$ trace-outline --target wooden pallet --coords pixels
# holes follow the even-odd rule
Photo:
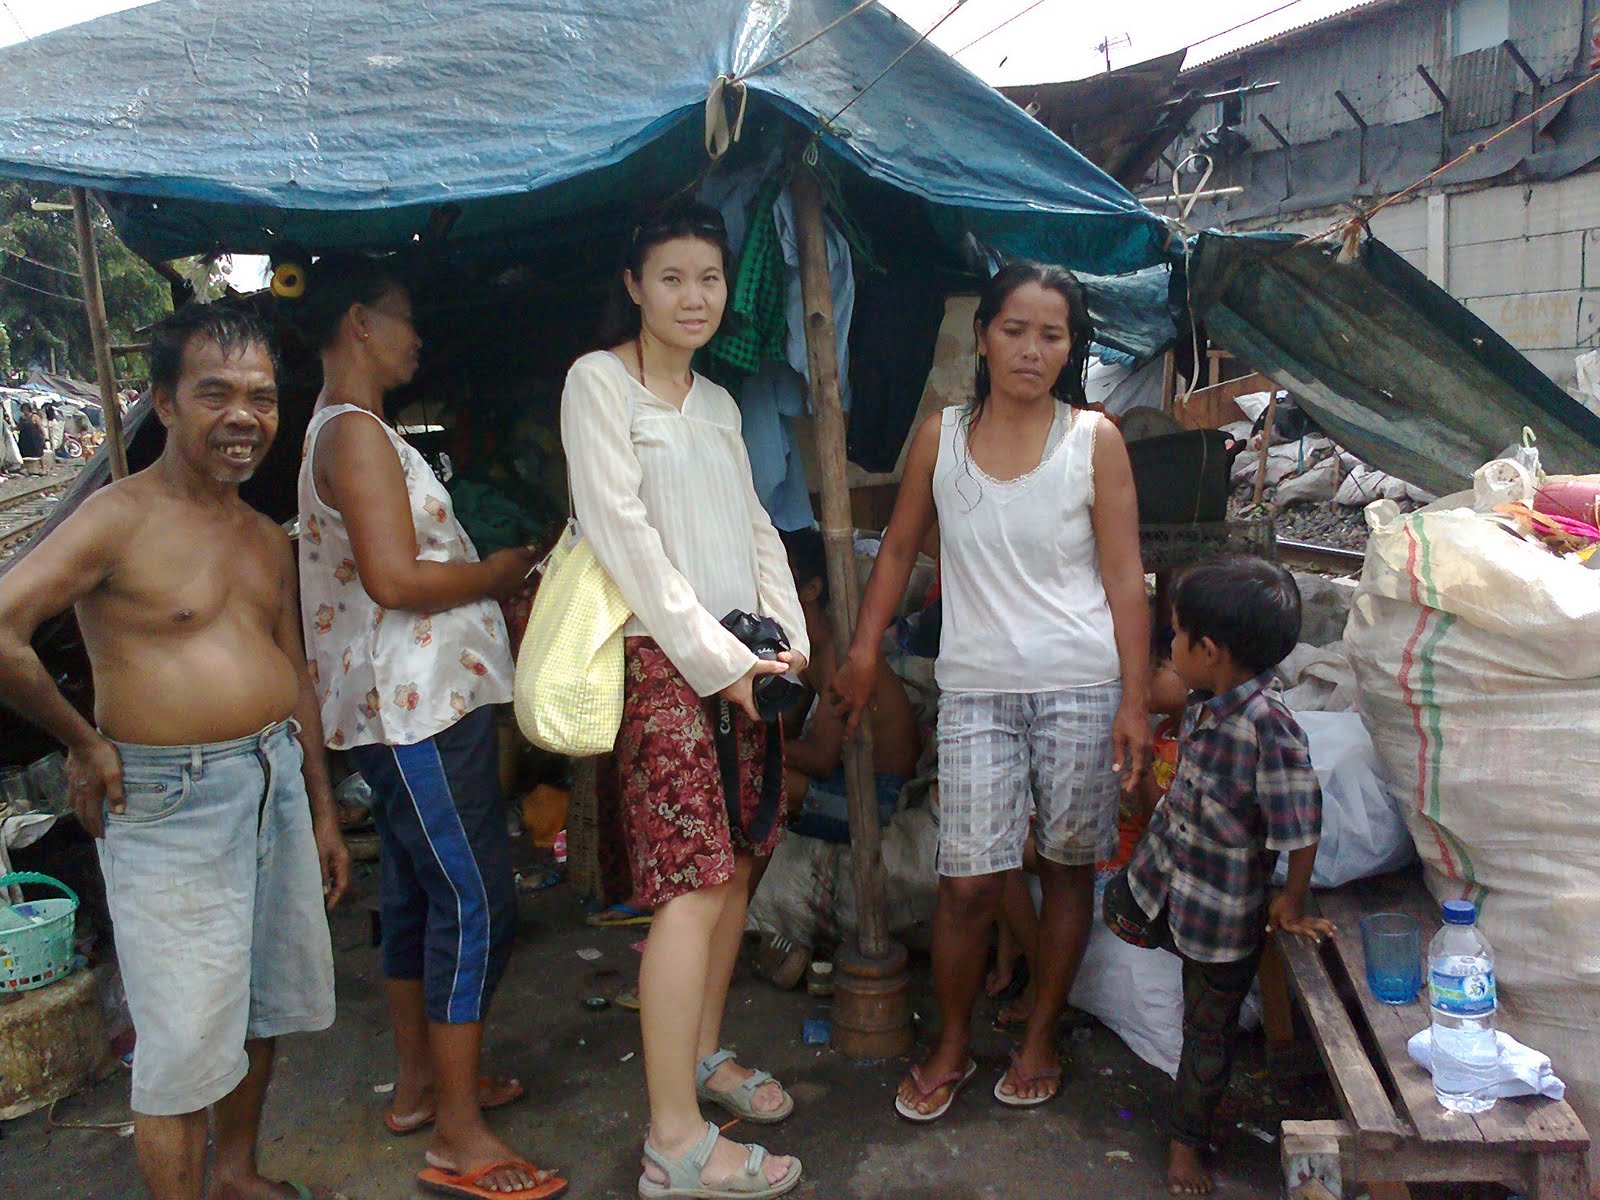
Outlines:
[[[1424,949],[1440,923],[1438,908],[1414,875],[1402,873],[1318,895],[1318,906],[1338,927],[1337,935],[1319,947],[1294,937],[1277,937],[1277,945],[1338,1099],[1342,1120],[1283,1123],[1282,1152],[1290,1200],[1358,1195],[1358,1179],[1390,1195],[1403,1195],[1404,1182],[1500,1182],[1532,1200],[1590,1200],[1586,1154],[1591,1138],[1567,1103],[1536,1098],[1501,1100],[1488,1112],[1474,1116],[1449,1112],[1438,1103],[1429,1074],[1408,1057],[1406,1040],[1430,1023],[1425,998],[1399,1007],[1375,1000],[1367,986],[1359,925],[1361,915],[1383,911],[1409,912],[1421,921]],[[1515,1035],[1514,1023],[1502,1009],[1502,1026]]]

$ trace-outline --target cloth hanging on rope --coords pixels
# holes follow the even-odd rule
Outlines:
[[[754,202],[729,301],[729,310],[739,318],[737,331],[720,330],[706,348],[710,357],[742,375],[753,375],[766,360],[784,361],[787,330],[785,311],[785,279],[784,258],[773,216],[782,181],[775,177],[764,182]]]

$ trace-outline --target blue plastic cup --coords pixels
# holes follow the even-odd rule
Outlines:
[[[1396,1005],[1409,1004],[1417,997],[1422,981],[1420,926],[1415,917],[1397,913],[1379,913],[1363,917],[1360,922],[1367,981],[1374,997],[1385,1003]]]

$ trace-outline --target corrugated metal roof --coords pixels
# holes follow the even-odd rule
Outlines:
[[[1202,50],[1192,56],[1184,74],[1203,69],[1209,69],[1220,63],[1249,51],[1270,45],[1276,46],[1299,38],[1313,31],[1319,31],[1355,20],[1365,20],[1378,13],[1417,0],[1363,0],[1313,20],[1290,26],[1272,34],[1241,45],[1229,47],[1219,41],[1223,48]]]

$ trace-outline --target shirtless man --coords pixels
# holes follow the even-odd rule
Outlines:
[[[275,368],[267,331],[253,316],[218,305],[189,304],[153,329],[150,362],[157,414],[168,431],[164,454],[151,468],[103,488],[0,579],[0,696],[67,746],[70,797],[82,824],[97,839],[125,988],[138,1037],[132,1083],[136,1154],[155,1200],[306,1200],[325,1193],[262,1178],[255,1163],[257,1134],[277,1035],[327,1028],[334,1018],[333,965],[324,906],[336,903],[349,881],[349,858],[338,829],[316,702],[302,650],[294,558],[286,534],[238,496],[272,444],[278,422]],[[69,705],[29,645],[36,627],[74,604],[93,671],[97,730]],[[216,1155],[208,1190],[204,1188],[208,1106],[214,1123]]]
[[[829,702],[817,702],[805,727],[786,730],[785,749],[787,806],[790,815],[800,820],[799,832],[828,837],[846,821],[842,761],[845,738],[845,723]],[[896,809],[901,788],[915,774],[922,746],[915,714],[903,684],[880,655],[873,702],[873,767],[877,783],[880,820],[885,824]],[[813,652],[801,681],[819,697],[825,697],[838,662],[829,618],[825,550],[821,534],[811,529],[783,533]]]

